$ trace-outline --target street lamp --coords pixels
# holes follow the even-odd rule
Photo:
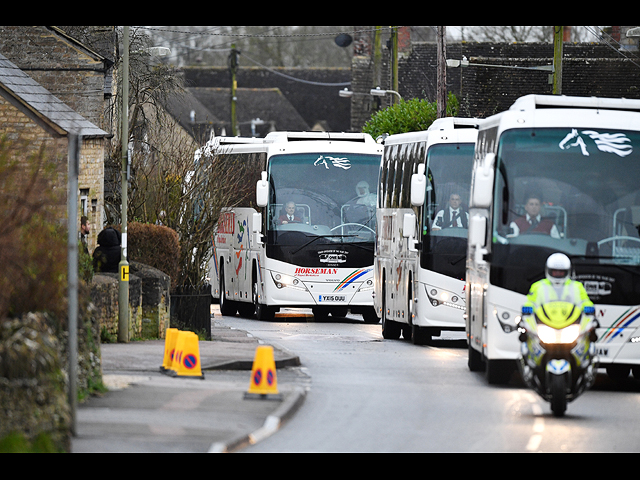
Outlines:
[[[640,27],[636,27],[628,30],[626,35],[630,38],[635,38],[640,37]]]
[[[458,68],[460,67],[465,68],[471,66],[484,67],[501,68],[510,69],[529,70],[540,71],[553,72],[555,69],[554,65],[548,65],[533,67],[523,67],[508,65],[501,65],[478,63],[471,63],[464,55],[462,60],[448,59],[446,61],[447,67],[454,68]]]
[[[400,101],[402,101],[403,100],[400,94],[397,92],[393,90],[383,90],[379,87],[375,88],[377,89],[372,89],[370,92],[371,95],[375,97],[384,97],[390,94],[395,95],[397,96]]]
[[[448,59],[447,58],[446,63],[447,67],[452,68],[457,68],[461,67],[465,68],[469,66],[471,64],[468,60],[464,55],[462,60]]]
[[[343,89],[345,90],[340,90],[339,95],[342,98],[352,98],[354,94],[354,92],[349,90],[348,88]]]

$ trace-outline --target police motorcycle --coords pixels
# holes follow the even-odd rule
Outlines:
[[[598,366],[595,344],[597,339],[596,330],[598,323],[595,317],[595,309],[582,289],[588,304],[583,307],[578,300],[570,301],[559,299],[550,295],[541,302],[528,302],[522,309],[522,316],[518,325],[521,345],[520,371],[525,383],[550,405],[554,416],[561,417],[565,414],[568,404],[576,399],[594,384]],[[551,256],[547,264],[547,279],[551,279],[544,286],[551,288],[570,285],[576,288],[584,288],[581,284],[568,280],[571,267],[569,259],[563,255]],[[554,271],[554,266],[563,268]],[[556,265],[559,258],[561,265]]]

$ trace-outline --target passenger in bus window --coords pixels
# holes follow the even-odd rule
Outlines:
[[[284,225],[292,223],[303,223],[302,219],[296,215],[296,204],[293,202],[288,202],[285,206],[285,212],[279,217],[278,222],[279,225]]]
[[[375,208],[377,204],[377,198],[376,194],[370,193],[370,189],[369,185],[366,181],[362,181],[357,184],[356,189],[358,199],[357,204],[361,205],[365,205],[372,208]]]
[[[468,229],[469,221],[469,214],[462,206],[462,201],[460,195],[454,192],[450,197],[448,207],[438,213],[434,220],[432,228],[433,231],[438,231],[442,229],[453,228],[463,228]]]
[[[530,195],[527,199],[525,206],[526,214],[512,222],[510,226],[513,232],[508,237],[515,237],[526,234],[542,234],[549,235],[554,238],[561,238],[557,227],[553,221],[547,218],[542,217],[542,201],[540,196],[536,195]]]

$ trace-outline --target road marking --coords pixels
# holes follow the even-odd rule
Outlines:
[[[545,425],[543,415],[543,411],[539,404],[534,401],[536,400],[529,395],[529,400],[531,404],[531,408],[535,418],[533,429],[534,434],[530,438],[526,448],[527,451],[532,452],[538,451],[540,447],[543,438],[543,434],[545,429]]]

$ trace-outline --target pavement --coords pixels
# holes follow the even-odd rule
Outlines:
[[[72,453],[232,453],[259,442],[277,432],[304,402],[311,381],[302,368],[298,356],[272,345],[276,367],[278,395],[259,396],[255,398],[246,398],[251,385],[251,372],[258,347],[264,345],[262,341],[243,331],[228,328],[215,323],[215,315],[212,322],[212,341],[199,341],[200,359],[204,378],[174,377],[161,372],[165,346],[165,340],[101,345],[103,381],[110,391],[78,405],[75,416],[75,434],[72,440]]]

